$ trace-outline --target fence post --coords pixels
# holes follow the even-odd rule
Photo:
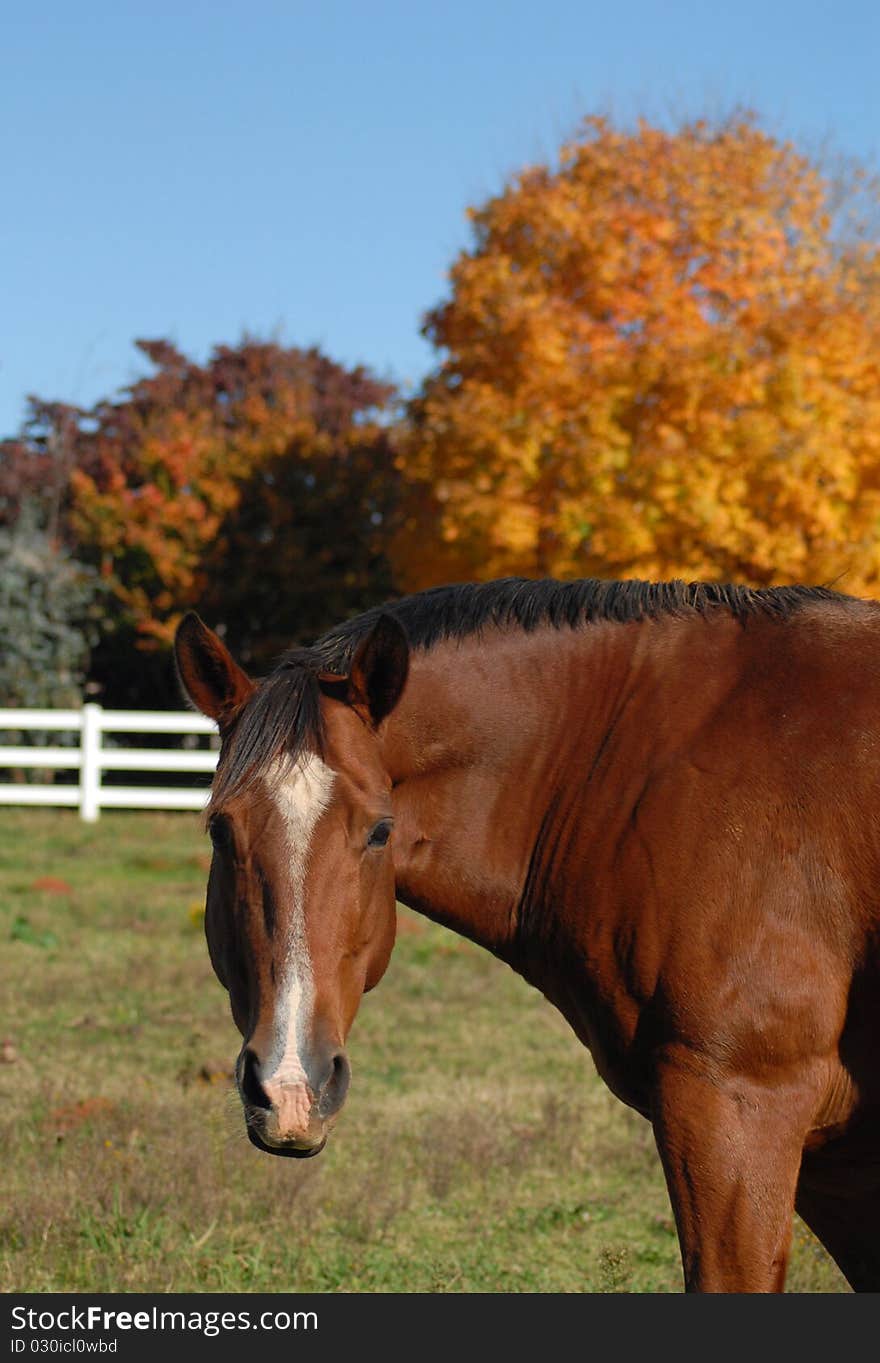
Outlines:
[[[101,773],[100,760],[102,724],[102,707],[96,703],[85,703],[82,708],[80,807],[80,814],[83,821],[94,822],[99,818]]]

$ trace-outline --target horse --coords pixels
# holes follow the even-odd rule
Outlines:
[[[651,1123],[675,1218],[686,1292],[783,1291],[795,1209],[833,1257],[854,1290],[880,1289],[880,979],[880,604],[821,587],[512,579],[432,588],[367,611],[282,656],[266,678],[255,682],[194,612],[183,617],[175,637],[176,670],[191,703],[217,722],[222,745],[206,814],[213,847],[204,919],[209,952],[243,1041],[235,1071],[249,1138],[263,1153],[304,1159],[320,1153],[344,1103],[351,1073],[345,1046],[361,997],[379,983],[393,950],[397,899],[488,949],[543,993],[568,1021],[611,1091]]]

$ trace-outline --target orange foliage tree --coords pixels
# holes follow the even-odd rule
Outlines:
[[[219,578],[237,594],[262,545],[272,542],[268,565],[282,559],[289,568],[290,543],[307,499],[336,498],[340,483],[352,497],[351,474],[358,457],[390,469],[382,413],[394,391],[360,369],[349,372],[320,353],[249,340],[236,348],[218,346],[204,367],[190,360],[165,341],[139,341],[138,346],[157,369],[119,396],[75,417],[68,522],[72,537],[98,564],[144,644],[169,642],[182,611],[211,596]],[[234,560],[223,559],[231,535],[236,535],[243,514],[249,520],[249,544],[238,544]],[[277,496],[289,477],[288,465],[304,470],[298,498]],[[336,525],[328,523],[323,533],[331,541]],[[367,525],[372,507],[360,508]]]
[[[553,167],[528,169],[471,216],[475,241],[453,264],[451,297],[427,317],[425,331],[443,358],[411,406],[398,457],[414,485],[409,517],[393,548],[399,577],[411,588],[444,579],[502,575],[686,577],[770,582],[842,580],[844,589],[876,591],[880,582],[880,256],[875,240],[835,231],[833,188],[811,161],[742,116],[717,129],[697,121],[671,133],[641,122],[633,133],[590,118]]]
[[[164,340],[137,342],[155,371],[86,412],[33,398],[22,439],[0,449],[0,520],[14,518],[23,496],[47,482],[63,485],[56,519],[65,542],[86,563],[98,569],[105,586],[99,643],[92,656],[91,678],[109,703],[180,703],[167,645],[182,611],[194,607],[221,629],[247,666],[262,672],[291,640],[311,638],[335,622],[388,596],[393,586],[383,542],[396,511],[399,481],[389,431],[395,391],[362,368],[346,369],[319,352],[246,339],[239,347],[216,346],[205,365],[189,359]]]

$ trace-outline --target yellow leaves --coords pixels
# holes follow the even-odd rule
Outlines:
[[[676,235],[676,223],[670,218],[662,218],[648,224],[647,235],[662,246],[672,241]]]
[[[672,133],[642,125],[630,135],[592,118],[561,152],[558,171],[533,169],[476,212],[477,244],[452,267],[452,297],[433,313],[428,331],[449,356],[415,403],[418,413],[401,444],[400,465],[425,488],[436,487],[430,538],[417,515],[410,519],[430,556],[432,538],[461,556],[441,563],[457,577],[509,571],[726,576],[761,582],[809,579],[849,556],[850,544],[873,545],[875,505],[865,495],[880,486],[880,259],[876,245],[844,251],[830,237],[826,185],[814,165],[744,117],[715,130],[702,121]],[[878,587],[878,553],[863,553],[849,589]],[[406,573],[414,558],[403,536],[398,560]]]
[[[527,505],[507,503],[499,508],[492,529],[492,547],[495,554],[510,555],[515,559],[528,558],[529,552],[534,542],[538,526],[538,516],[535,508]]]

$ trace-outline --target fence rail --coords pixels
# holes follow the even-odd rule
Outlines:
[[[39,805],[77,807],[84,821],[97,821],[101,808],[130,808],[200,810],[207,802],[208,788],[105,785],[102,779],[104,771],[176,773],[212,773],[217,763],[216,724],[201,716],[187,712],[105,710],[99,704],[88,703],[78,710],[44,710],[0,709],[0,736],[29,732],[71,734],[75,740],[69,744],[0,745],[0,805]],[[213,736],[211,749],[141,748],[104,744],[104,735],[144,734]],[[58,783],[12,780],[5,773],[39,769],[79,772],[78,783]]]

